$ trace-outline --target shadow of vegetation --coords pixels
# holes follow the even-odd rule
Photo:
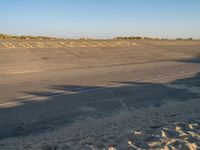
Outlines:
[[[18,136],[24,136],[53,130],[61,127],[67,125],[69,125],[77,121],[86,120],[90,118],[101,118],[113,115],[121,111],[126,111],[128,110],[152,107],[159,107],[166,103],[169,103],[175,101],[185,101],[196,98],[200,98],[200,96],[198,93],[194,93],[185,89],[180,89],[169,87],[165,84],[156,83],[134,82],[128,82],[124,81],[119,83],[121,86],[108,87],[96,86],[86,86],[64,85],[60,85],[52,86],[52,89],[56,91],[60,90],[66,92],[61,94],[49,92],[26,92],[26,93],[37,96],[42,97],[50,97],[46,99],[39,101],[35,101],[19,102],[20,105],[7,108],[0,108],[0,139]],[[200,87],[200,75],[199,73],[192,77],[183,79],[171,82],[168,84],[181,84]],[[192,60],[183,60],[183,62],[192,63],[199,63],[199,57]]]

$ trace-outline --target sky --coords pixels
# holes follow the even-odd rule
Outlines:
[[[0,0],[0,33],[18,35],[37,35],[58,37],[67,38],[110,38],[118,36],[143,36],[163,38],[190,38],[188,37],[196,38],[200,38],[200,0]]]

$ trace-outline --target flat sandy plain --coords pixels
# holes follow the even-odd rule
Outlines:
[[[196,150],[200,148],[200,78],[199,74],[200,70],[200,41],[147,40],[134,40],[130,41],[120,40],[0,40],[0,47],[0,149],[7,150],[13,149],[26,150],[95,150],[158,149],[187,149]]]

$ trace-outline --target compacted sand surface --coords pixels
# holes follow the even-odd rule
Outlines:
[[[91,40],[81,41],[72,41],[46,40],[42,41],[24,40],[9,40],[0,40],[0,62],[1,66],[0,69],[0,74],[8,75],[13,74],[19,74],[39,72],[44,71],[64,69],[75,68],[94,67],[101,66],[140,63],[155,61],[162,61],[180,59],[191,58],[197,55],[199,51],[200,41],[163,41],[133,40],[129,41],[107,40],[103,41],[99,40],[95,41]],[[11,44],[12,46],[8,46]]]

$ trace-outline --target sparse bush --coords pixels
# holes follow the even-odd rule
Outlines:
[[[193,40],[193,38],[188,38],[188,40]]]
[[[25,36],[21,36],[18,38],[23,39],[27,39],[27,37]]]
[[[193,40],[193,38],[184,38],[186,39],[182,38],[178,38],[175,40]]]
[[[113,39],[118,40],[168,40],[170,39],[164,38],[157,38],[145,37],[135,36],[132,36],[128,37],[117,37]],[[184,38],[186,39],[182,38],[178,38],[175,40],[195,40],[192,38]]]
[[[137,37],[131,36],[129,37],[117,37],[113,39],[118,40],[142,40],[147,39],[151,39],[153,38],[147,37],[143,37],[135,36]]]
[[[38,36],[17,36],[4,34],[0,34],[0,39],[57,39],[55,38],[50,37]]]

